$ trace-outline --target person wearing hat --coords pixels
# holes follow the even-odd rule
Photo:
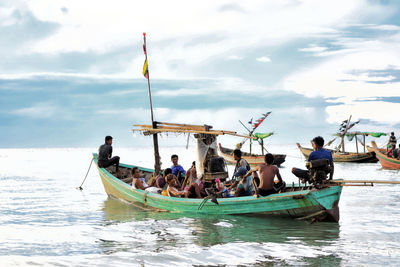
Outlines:
[[[253,193],[253,187],[252,178],[250,175],[246,177],[247,172],[247,168],[245,167],[239,167],[233,176],[234,181],[231,186],[227,187],[228,192],[235,188],[236,188],[234,197],[245,196],[251,196]]]
[[[114,139],[110,136],[106,136],[105,139],[105,143],[99,147],[98,162],[98,166],[102,168],[105,168],[115,164],[116,166],[116,171],[118,174],[119,170],[119,165],[120,157],[116,156],[112,157],[112,139]]]

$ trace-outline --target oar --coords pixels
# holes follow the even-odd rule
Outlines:
[[[89,166],[88,170],[84,179],[80,186],[75,189],[83,190],[82,186],[86,179],[90,170],[93,160],[93,157],[92,159]]]
[[[373,186],[373,184],[400,184],[400,181],[393,181],[375,180],[332,180],[329,182],[333,183],[337,183],[341,185],[342,186]]]

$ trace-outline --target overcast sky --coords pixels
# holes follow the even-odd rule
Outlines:
[[[142,137],[132,138],[130,131],[132,123],[149,123],[147,84],[141,73],[144,59],[142,48],[143,32],[147,33],[150,76],[157,120],[214,125],[214,127],[242,131],[238,120],[246,121],[268,111],[273,112],[259,131],[275,131],[274,142],[287,143],[308,140],[316,134],[327,135],[336,130],[338,123],[352,115],[354,119],[361,119],[359,130],[375,130],[387,132],[399,129],[400,121],[400,2],[356,0],[352,1],[289,1],[150,1],[80,1],[38,0],[32,1],[0,0],[0,147],[92,146],[100,142],[106,133],[118,137],[122,145],[136,145]]]

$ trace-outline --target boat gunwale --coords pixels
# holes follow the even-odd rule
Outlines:
[[[146,199],[150,197],[155,199],[164,200],[169,202],[173,202],[189,204],[201,204],[204,200],[204,198],[200,199],[184,198],[171,197],[149,192],[139,189],[134,189],[128,184],[120,180],[110,173],[104,168],[99,167],[97,164],[97,154],[93,152],[93,159],[95,162],[98,169],[103,173],[112,181],[125,188],[130,190],[133,194],[137,194],[142,196],[146,195]],[[252,196],[239,197],[225,198],[218,198],[218,202],[227,204],[230,203],[256,202],[269,201],[273,201],[277,199],[288,198],[292,198],[295,196],[299,196],[304,197],[312,194],[310,193],[321,191],[314,188],[312,189],[307,189],[298,191],[286,192],[278,194],[272,194],[268,196],[256,198]],[[137,166],[139,168],[147,171],[152,169],[150,169]],[[135,165],[121,164],[120,166],[133,166]],[[342,187],[339,185],[333,185],[332,187]],[[297,184],[293,187],[299,187]],[[302,187],[300,184],[300,188]]]

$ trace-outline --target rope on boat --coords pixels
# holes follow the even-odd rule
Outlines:
[[[197,210],[201,210],[205,204],[210,198],[211,200],[211,196],[206,196],[208,197],[205,197],[198,207]]]
[[[82,191],[83,190],[82,186],[84,183],[87,177],[89,172],[94,159],[95,158],[92,158],[87,172],[85,177],[81,185],[78,187],[76,188]]]

